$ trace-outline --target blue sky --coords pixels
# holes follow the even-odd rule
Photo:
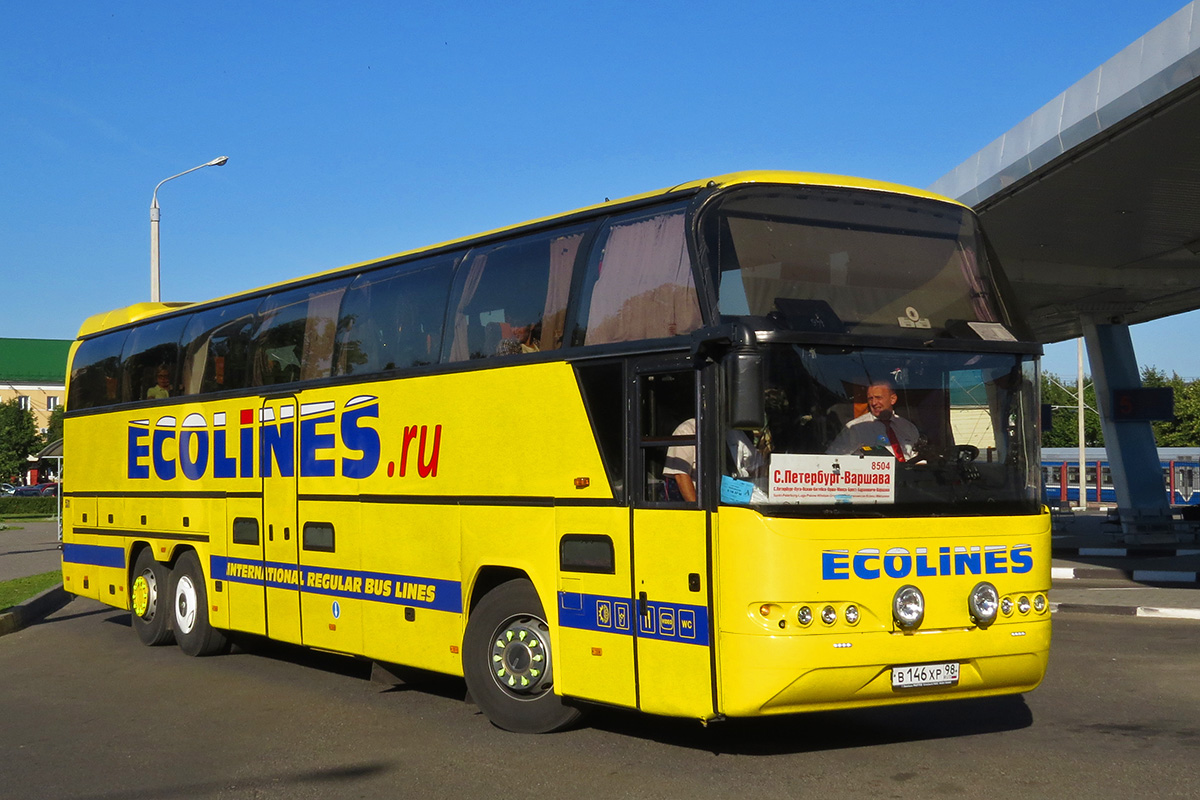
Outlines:
[[[158,181],[223,154],[230,162],[171,181],[160,192],[163,299],[200,300],[680,182],[742,169],[771,168],[843,173],[926,187],[1185,4],[1181,0],[1022,2],[835,2],[385,3],[243,2],[52,2],[7,4],[0,34],[0,289],[4,297],[0,337],[71,338],[87,315],[149,299],[149,203]],[[1139,360],[1188,376],[1200,376],[1200,352],[1176,346],[1196,318],[1190,315],[1133,329]],[[1073,374],[1076,348],[1070,343],[1049,347],[1046,369]]]

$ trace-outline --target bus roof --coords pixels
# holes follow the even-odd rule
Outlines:
[[[210,303],[258,294],[271,289],[422,253],[451,247],[525,228],[589,213],[598,213],[610,208],[681,194],[693,193],[705,188],[722,188],[738,185],[757,184],[783,184],[863,189],[919,197],[966,207],[957,201],[928,191],[898,184],[839,175],[790,171],[764,171],[744,171],[688,182],[667,188],[597,204],[476,234],[331,269],[204,301]],[[156,303],[144,302],[87,317],[79,329],[80,338],[197,303],[183,302]]]

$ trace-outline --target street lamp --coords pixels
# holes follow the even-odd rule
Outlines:
[[[157,199],[157,191],[164,184],[169,181],[205,167],[214,166],[223,166],[228,160],[227,156],[222,156],[167,178],[162,181],[155,187],[150,208],[151,237],[151,302],[160,302],[160,265],[159,242],[159,229],[160,211]]]

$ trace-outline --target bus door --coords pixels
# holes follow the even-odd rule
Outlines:
[[[262,480],[262,510],[264,538],[264,575],[267,617],[267,634],[274,639],[295,643],[301,643],[299,538],[297,502],[298,424],[297,399],[290,396],[265,398],[259,421],[259,451]]]
[[[658,359],[635,364],[632,381],[630,468],[629,481],[632,497],[632,551],[638,700],[640,709],[651,713],[706,717],[714,712],[712,669],[711,588],[709,584],[709,514],[705,511],[704,482],[699,476],[707,469],[704,430],[705,419],[698,373],[687,359],[666,361]],[[700,495],[694,498],[686,483],[696,486]]]

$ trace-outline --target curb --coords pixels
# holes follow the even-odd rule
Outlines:
[[[1150,607],[1152,606],[1130,606],[1108,605],[1076,603],[1052,603],[1050,605],[1051,613],[1076,613],[1106,615],[1133,616],[1146,618],[1200,620],[1200,609]]]
[[[15,632],[45,617],[66,605],[73,598],[63,588],[61,583],[22,603],[0,614],[0,636]]]
[[[1052,567],[1052,580],[1127,580],[1139,583],[1176,583],[1193,584],[1200,583],[1200,573],[1195,571],[1151,570],[1142,569],[1130,570],[1113,567]]]
[[[1200,549],[1193,545],[1182,545],[1166,547],[1156,547],[1096,546],[1065,546],[1053,545],[1052,550],[1053,557],[1062,557],[1066,558],[1081,557],[1149,558],[1182,557],[1200,555]]]

